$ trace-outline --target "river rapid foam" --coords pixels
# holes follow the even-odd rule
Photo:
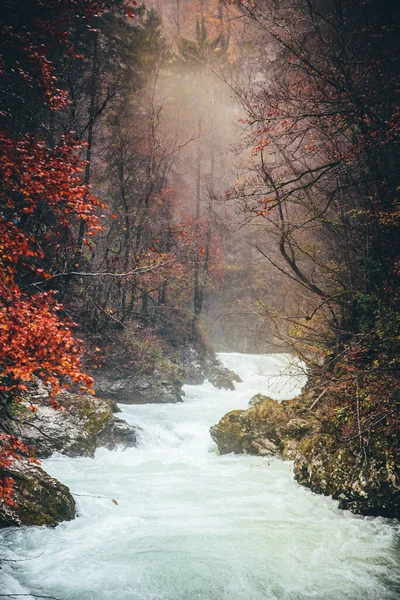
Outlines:
[[[122,418],[141,428],[138,448],[115,451],[99,450],[94,459],[57,456],[42,462],[50,474],[69,486],[76,497],[80,517],[56,528],[36,527],[4,530],[1,535],[0,556],[9,560],[0,566],[0,594],[20,594],[13,597],[29,600],[39,596],[52,596],[60,600],[307,600],[396,600],[400,591],[398,525],[388,519],[359,517],[338,510],[336,501],[312,493],[293,481],[291,463],[280,460],[246,456],[219,456],[208,429],[230,410],[246,407],[251,396],[260,392],[279,400],[291,398],[298,394],[305,381],[301,363],[294,363],[288,355],[244,355],[220,354],[221,361],[240,375],[243,381],[234,392],[214,389],[208,382],[200,386],[187,386],[183,404],[122,406]]]

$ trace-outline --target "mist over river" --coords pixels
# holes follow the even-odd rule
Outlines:
[[[400,596],[398,526],[388,519],[359,517],[337,509],[337,501],[311,493],[293,480],[291,463],[276,459],[235,455],[219,456],[208,429],[230,410],[246,407],[251,396],[259,391],[280,400],[295,397],[306,380],[300,366],[292,365],[290,355],[244,355],[231,353],[218,355],[224,364],[238,373],[243,380],[233,392],[215,389],[207,382],[200,386],[185,386],[186,395],[182,404],[124,405],[121,417],[141,428],[138,447],[117,451],[98,450],[95,459],[55,456],[43,462],[44,468],[76,493],[79,517],[55,528],[37,527],[3,530],[0,557],[18,561],[2,563],[0,574],[0,593],[16,594],[26,600],[42,596],[52,596],[61,600],[275,600],[394,600]]]

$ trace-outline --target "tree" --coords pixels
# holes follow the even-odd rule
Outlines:
[[[75,339],[72,332],[73,324],[67,319],[51,285],[52,276],[48,271],[49,264],[44,259],[50,229],[68,231],[77,218],[87,223],[89,235],[94,235],[100,228],[97,211],[102,205],[82,182],[82,174],[85,167],[78,155],[81,148],[68,134],[55,144],[43,139],[43,123],[68,104],[67,93],[58,87],[54,66],[51,60],[53,52],[73,53],[70,26],[77,18],[89,22],[103,7],[103,3],[56,0],[50,7],[40,0],[35,0],[27,6],[22,2],[9,2],[2,16],[0,47],[2,84],[1,91],[3,129],[0,136],[1,155],[0,224],[0,402],[2,434],[0,453],[0,467],[27,450],[7,433],[7,418],[12,418],[12,407],[28,383],[37,377],[51,387],[53,407],[57,407],[56,396],[64,376],[84,387],[90,386],[93,380],[82,371],[80,360],[80,341]],[[0,485],[0,498],[10,503],[12,481],[8,478]],[[28,100],[28,114],[23,110]]]
[[[289,343],[312,363],[315,388],[323,392],[328,420],[336,419],[337,432],[344,437],[359,436],[363,449],[373,437],[375,427],[384,427],[388,438],[393,441],[397,433],[398,319],[398,262],[399,258],[398,207],[399,174],[398,167],[399,98],[397,37],[398,33],[398,8],[388,2],[383,9],[372,1],[367,3],[309,0],[297,0],[277,6],[275,2],[236,3],[255,26],[272,59],[265,73],[247,94],[238,89],[247,113],[254,169],[231,190],[230,200],[240,203],[246,220],[265,225],[265,240],[257,240],[254,244],[266,261],[267,268],[274,267],[293,284],[293,299],[286,314],[280,313],[276,323],[287,323],[279,329]],[[269,318],[275,314],[270,305]]]

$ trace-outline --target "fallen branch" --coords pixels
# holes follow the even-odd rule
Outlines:
[[[37,558],[38,558],[44,554],[44,551],[41,552],[41,553],[35,556],[23,559],[12,559],[0,558],[0,562],[24,562],[36,559]]]
[[[5,598],[26,597],[30,597],[42,599],[59,600],[61,600],[57,598],[52,596],[46,595],[38,595],[31,593],[16,593],[12,594],[12,593],[8,594],[4,594],[0,593],[0,598]]]
[[[119,505],[118,504],[117,500],[109,497],[101,496],[86,494],[79,494],[72,492],[73,496],[82,497],[87,497],[103,499],[111,500],[115,505]]]
[[[330,388],[327,388],[323,390],[323,391],[316,399],[312,404],[309,409],[310,410],[312,410],[319,401],[325,394],[328,390]]]

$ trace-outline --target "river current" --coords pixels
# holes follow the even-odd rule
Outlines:
[[[141,428],[138,448],[114,451],[98,450],[94,459],[57,456],[42,462],[46,470],[68,486],[76,495],[79,517],[55,528],[37,527],[4,530],[1,535],[1,558],[17,561],[3,563],[0,573],[0,593],[14,594],[23,600],[49,596],[62,600],[307,600],[394,600],[400,597],[398,525],[387,519],[359,517],[337,509],[337,501],[311,493],[293,480],[291,463],[276,459],[235,455],[219,456],[208,429],[230,410],[246,407],[251,396],[260,391],[279,400],[295,397],[305,382],[305,375],[287,355],[244,355],[231,353],[219,355],[224,364],[238,373],[243,380],[233,392],[215,389],[207,382],[200,386],[185,386],[186,395],[182,404],[122,406],[121,417]]]

